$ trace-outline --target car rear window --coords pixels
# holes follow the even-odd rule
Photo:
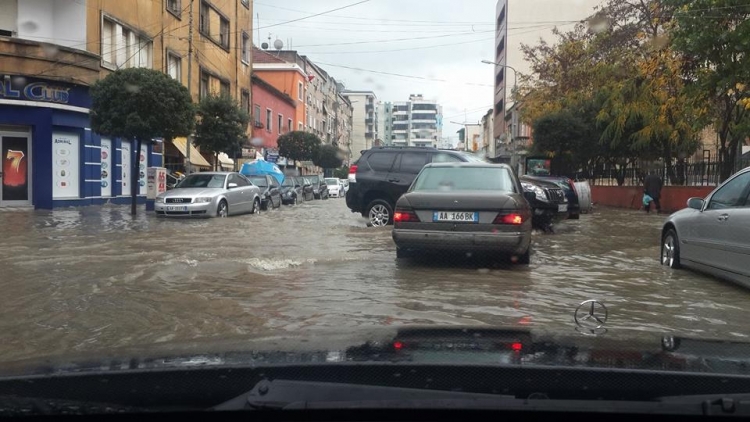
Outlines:
[[[367,158],[367,162],[370,168],[374,171],[379,171],[381,172],[390,171],[397,153],[391,152],[375,152],[370,154]]]
[[[474,190],[491,190],[511,193],[516,192],[512,177],[506,168],[500,167],[466,167],[457,166],[453,167],[433,167],[425,168],[419,175],[409,191],[451,191]]]

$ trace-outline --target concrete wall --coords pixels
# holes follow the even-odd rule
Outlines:
[[[593,204],[623,208],[637,209],[642,208],[643,188],[636,186],[591,186],[591,192]],[[662,210],[666,212],[673,212],[686,207],[687,200],[691,197],[704,197],[714,190],[713,186],[701,187],[673,186],[667,186],[662,189],[660,201]]]

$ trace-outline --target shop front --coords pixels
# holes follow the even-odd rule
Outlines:
[[[138,193],[140,202],[145,202],[146,188],[146,167],[162,165],[162,148],[160,142],[146,142],[137,155],[133,148],[133,142],[99,136],[91,131],[89,117],[90,99],[87,86],[13,75],[0,75],[0,153],[3,161],[0,176],[0,207],[15,206],[49,209],[57,207],[111,203],[126,203],[130,200],[131,169],[138,162]]]

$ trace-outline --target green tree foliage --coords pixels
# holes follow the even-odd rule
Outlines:
[[[348,178],[349,170],[349,166],[345,166],[334,170],[334,177],[336,177],[340,179],[346,179]]]
[[[728,178],[733,171],[739,146],[750,136],[750,58],[747,53],[750,49],[750,5],[744,0],[663,0],[668,4],[676,8],[674,15],[676,25],[671,34],[675,48],[683,54],[685,62],[683,68],[686,79],[690,80],[689,95],[699,105],[703,107],[705,119],[702,124],[712,124],[718,133],[721,168],[720,172],[721,180]]]
[[[341,154],[336,146],[332,145],[321,145],[317,150],[316,154],[313,158],[313,162],[315,165],[324,169],[332,169],[340,167],[343,162]]]
[[[160,137],[171,139],[178,136],[187,136],[192,131],[195,121],[195,110],[186,87],[159,71],[141,68],[117,70],[91,86],[90,93],[92,99],[91,118],[92,129],[102,135],[135,140],[134,151],[140,151],[141,142]],[[139,161],[134,159],[133,164],[131,187],[132,204],[131,213],[136,214],[137,177],[139,173]]]
[[[314,134],[302,131],[293,131],[283,134],[278,138],[279,154],[289,159],[303,161],[313,161],[317,155],[318,150],[321,145],[321,141],[319,137]]]
[[[231,156],[235,155],[247,139],[246,131],[249,120],[249,116],[234,99],[226,95],[208,95],[201,100],[197,108],[197,121],[194,144],[203,150],[214,154],[215,168],[218,154],[223,152]]]

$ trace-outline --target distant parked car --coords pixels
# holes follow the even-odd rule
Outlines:
[[[339,179],[341,188],[342,196],[345,196],[349,188],[349,183],[347,179]]]
[[[338,178],[324,178],[325,182],[327,186],[329,197],[337,198],[343,195],[341,188],[340,182]]]
[[[259,176],[248,176],[249,180],[255,185],[259,187],[261,191],[261,207],[265,210],[269,208],[280,208],[282,201],[279,182],[272,176],[268,175],[261,175]]]
[[[296,184],[302,187],[303,197],[305,201],[312,201],[314,198],[314,191],[311,182],[307,178],[300,176],[295,177]]]
[[[166,216],[197,216],[208,217],[212,216],[223,217],[247,212],[256,213],[260,210],[261,200],[261,190],[238,172],[203,172],[189,175],[182,179],[176,187],[156,196],[155,201],[155,211],[157,215]]]
[[[316,175],[309,175],[305,177],[311,182],[313,189],[315,199],[328,199],[329,196],[326,182],[320,176]]]
[[[567,200],[567,218],[572,219],[579,219],[581,210],[578,195],[573,180],[566,177],[550,176],[542,176],[526,175],[521,178],[527,181],[547,181],[555,184],[562,189]]]
[[[296,178],[291,176],[287,176],[281,185],[280,191],[281,195],[281,200],[283,204],[291,204],[296,205],[296,204],[305,200],[304,196],[303,187],[297,182]]]
[[[734,175],[704,198],[690,198],[687,202],[688,207],[669,216],[662,227],[661,263],[674,269],[684,266],[693,268],[750,288],[750,166]]]

